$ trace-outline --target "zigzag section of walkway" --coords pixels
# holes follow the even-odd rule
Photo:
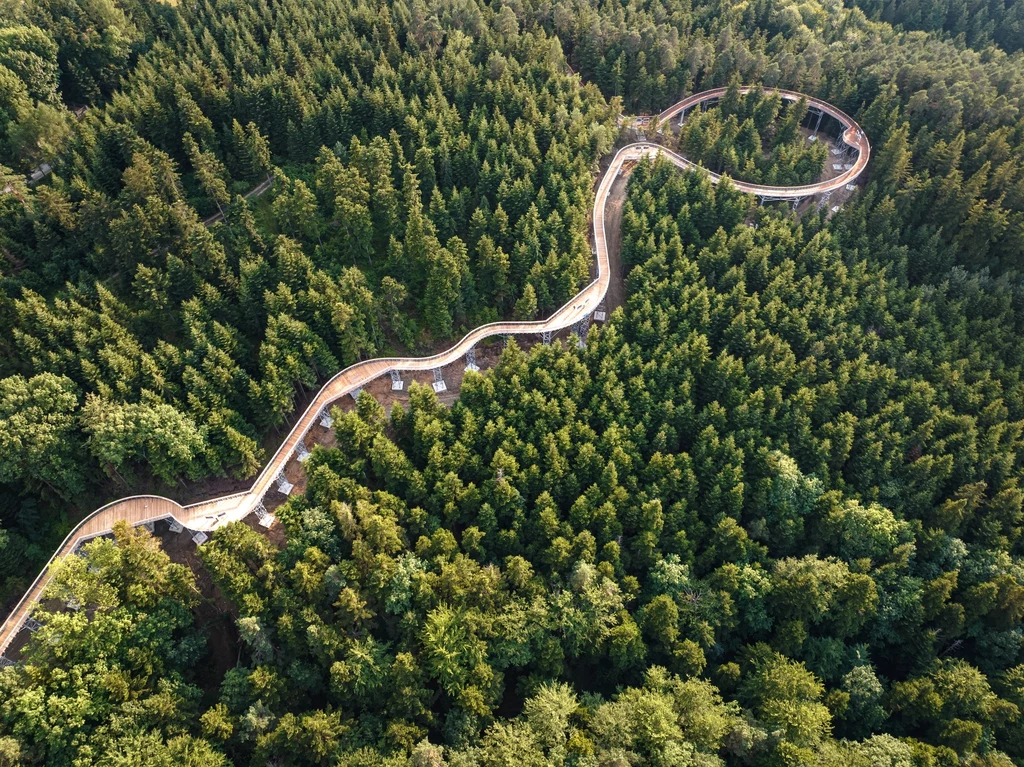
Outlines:
[[[304,455],[306,434],[332,403],[390,372],[438,370],[466,356],[483,339],[503,335],[543,335],[576,326],[583,331],[595,310],[602,304],[610,282],[608,245],[605,229],[605,208],[612,185],[625,163],[661,153],[679,167],[692,170],[700,167],[657,144],[642,141],[619,149],[597,188],[594,202],[593,231],[597,277],[546,320],[531,322],[496,322],[477,327],[451,348],[431,356],[415,358],[380,358],[357,363],[338,373],[324,385],[254,482],[250,490],[186,506],[161,496],[135,496],[112,502],[91,513],[72,530],[0,628],[0,659],[10,663],[3,655],[40,598],[49,579],[50,564],[72,553],[85,541],[109,533],[119,519],[137,525],[171,517],[190,531],[210,531],[228,522],[240,520],[262,507],[263,498],[294,455]],[[807,97],[808,104],[841,121],[844,141],[860,151],[855,169],[825,183],[799,187],[772,187],[733,182],[738,189],[751,194],[778,199],[797,199],[839,188],[858,176],[866,164],[870,146],[859,127],[849,117],[824,102]],[[698,104],[722,97],[725,88],[689,96],[661,114],[660,119],[664,122]],[[803,95],[777,90],[787,100],[796,101]],[[713,182],[718,183],[719,175],[708,172]]]

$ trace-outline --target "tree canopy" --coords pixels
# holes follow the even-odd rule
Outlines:
[[[1000,767],[1024,763],[1024,538],[1022,332],[1022,66],[1012,4],[634,3],[322,2],[155,4],[0,1],[0,571],[13,592],[80,506],[136,488],[257,472],[266,435],[286,422],[301,397],[342,366],[378,354],[430,351],[482,321],[545,316],[589,281],[588,215],[600,161],[619,141],[619,112],[654,111],[699,88],[730,86],[717,108],[689,118],[677,140],[708,167],[751,180],[791,183],[814,177],[827,150],[799,136],[803,113],[739,82],[811,92],[855,116],[874,145],[866,183],[841,203],[793,215],[661,161],[632,166],[620,222],[625,304],[578,344],[509,345],[486,375],[468,372],[450,408],[423,385],[389,413],[365,391],[351,412],[333,411],[336,440],[304,461],[305,489],[276,509],[284,540],[239,521],[216,530],[188,570],[142,531],[120,526],[58,563],[19,664],[0,671],[0,765],[576,765]],[[234,652],[227,672],[210,672],[212,627],[201,582],[224,598],[215,611]],[[23,175],[45,160],[53,172],[29,185]]]

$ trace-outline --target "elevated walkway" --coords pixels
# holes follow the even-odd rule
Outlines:
[[[615,155],[599,185],[594,200],[593,231],[597,277],[547,319],[533,322],[494,322],[477,327],[449,349],[423,358],[380,358],[359,362],[339,372],[323,386],[253,483],[250,490],[186,506],[161,496],[133,496],[109,503],[87,516],[72,530],[0,628],[0,658],[25,623],[48,582],[50,565],[59,558],[72,553],[82,542],[110,532],[118,519],[137,525],[171,517],[190,531],[207,533],[228,522],[240,520],[263,507],[261,502],[293,456],[306,453],[305,436],[332,403],[389,373],[394,377],[401,371],[436,371],[467,356],[480,341],[493,336],[539,335],[548,340],[553,332],[576,326],[584,333],[592,315],[603,302],[610,282],[609,252],[605,227],[605,209],[614,180],[623,169],[643,158],[663,154],[678,167],[706,172],[715,184],[721,177],[656,144],[641,141],[621,148]],[[770,195],[777,199],[797,199],[841,187],[863,171],[869,152],[869,144],[854,121],[820,100],[808,98],[808,102],[826,107],[847,126],[845,133],[861,150],[854,169],[831,181],[801,187],[771,187],[733,182],[741,191],[760,196]],[[694,105],[722,95],[724,88],[686,98],[661,114],[664,121]],[[802,96],[788,91],[778,91],[786,98]]]

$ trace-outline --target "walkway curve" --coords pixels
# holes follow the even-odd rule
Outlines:
[[[167,498],[151,495],[133,496],[109,503],[87,516],[72,530],[0,628],[0,657],[5,652],[39,599],[49,579],[50,566],[58,559],[74,552],[82,542],[110,532],[117,520],[125,520],[134,525],[172,517],[191,531],[209,531],[228,522],[240,520],[255,511],[310,429],[329,405],[391,371],[421,371],[442,368],[462,358],[482,340],[499,335],[533,335],[563,330],[589,317],[603,302],[610,280],[609,254],[605,228],[605,208],[612,185],[626,162],[663,154],[678,167],[706,171],[715,184],[721,178],[655,143],[639,142],[622,147],[614,156],[597,189],[594,202],[593,227],[597,277],[574,297],[545,320],[529,322],[496,322],[477,327],[449,349],[431,356],[416,358],[380,358],[359,362],[341,371],[328,381],[303,413],[249,490],[186,506]],[[838,179],[806,187],[766,187],[732,182],[743,191],[761,195],[765,189],[789,192],[800,190],[799,194],[784,199],[803,197],[848,183],[849,174]],[[724,88],[693,96],[680,102],[662,114],[664,120],[701,100],[707,94],[724,93]],[[856,123],[844,116],[847,134],[854,130],[860,133]],[[861,157],[866,165],[867,139],[863,137]],[[829,106],[830,113],[843,114]],[[814,98],[813,103],[825,105]]]
[[[870,144],[865,133],[855,121],[841,110],[822,100],[793,91],[755,86],[744,86],[738,89],[742,95],[758,89],[779,95],[784,101],[797,102],[805,98],[807,106],[835,119],[843,126],[842,141],[857,152],[857,158],[850,168],[835,178],[809,185],[795,186],[773,186],[748,183],[731,179],[734,186],[739,190],[765,199],[782,200],[796,200],[838,190],[857,179],[867,166],[870,156]],[[727,88],[717,88],[692,95],[678,102],[658,115],[659,123],[668,126],[676,115],[685,115],[686,111],[696,106],[721,99]],[[721,176],[707,171],[716,184]],[[682,158],[686,167],[698,167]]]

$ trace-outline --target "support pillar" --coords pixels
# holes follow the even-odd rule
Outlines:
[[[286,496],[290,495],[291,490],[294,488],[294,484],[289,482],[283,472],[278,474],[276,479],[278,492]],[[263,507],[263,504],[261,500],[257,508]]]
[[[392,386],[392,391],[400,391],[404,390],[404,381],[401,379],[400,372],[396,370],[391,370],[390,374]]]
[[[801,200],[801,198],[797,198],[792,200],[792,209],[794,212],[797,210]]]
[[[303,440],[300,440],[295,447],[295,453],[299,462],[301,463],[306,461],[310,457],[310,453]]]
[[[275,517],[267,511],[262,501],[253,509],[258,522],[261,527],[268,528],[272,526],[275,520]]]
[[[552,338],[552,331],[546,330],[541,333],[542,341],[543,345],[550,345]]]
[[[357,388],[350,391],[350,395],[354,401],[358,402],[359,395],[362,393],[362,388]]]
[[[578,344],[579,348],[583,348],[585,345],[590,323],[590,314],[588,313],[574,326],[574,330],[578,337]]]
[[[817,122],[814,131],[814,133],[816,136],[819,130],[823,115],[824,115],[823,111],[818,110],[817,115],[818,113]]]
[[[333,428],[333,419],[330,414],[328,406],[321,409],[319,422],[322,427],[328,429]]]
[[[9,658],[4,655],[0,655],[0,669],[6,668],[12,666],[17,665],[15,661]]]
[[[466,354],[466,363],[465,370],[466,372],[473,371],[479,371],[479,367],[476,361],[475,347],[471,347]]]
[[[33,633],[37,631],[42,627],[42,623],[31,617],[25,619],[22,627]]]
[[[447,387],[445,382],[443,379],[443,373],[441,368],[435,368],[433,371],[434,381],[431,386],[436,393],[439,393],[447,391]]]

